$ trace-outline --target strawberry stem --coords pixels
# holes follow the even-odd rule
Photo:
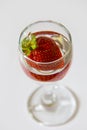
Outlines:
[[[21,48],[22,46],[22,52],[23,50],[24,54],[28,56],[29,54],[30,56],[31,51],[37,48],[36,36],[33,34],[29,33],[28,36],[23,39],[21,43],[22,44]]]

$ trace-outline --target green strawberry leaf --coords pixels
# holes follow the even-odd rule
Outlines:
[[[33,50],[37,48],[36,36],[30,33],[29,35],[22,40],[22,50],[24,53],[24,54],[28,56],[31,52]]]

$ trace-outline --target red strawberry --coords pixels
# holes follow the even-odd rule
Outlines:
[[[37,40],[37,45],[38,47],[34,50],[32,50],[29,56],[32,60],[34,60],[38,62],[49,62],[59,59],[61,56],[62,58],[62,55],[60,51],[58,46],[55,44],[54,40],[51,39],[47,37],[41,37],[37,38],[36,42]]]
[[[37,44],[37,48],[31,51],[31,52],[28,57],[35,61],[39,62],[43,62],[45,63],[54,61],[62,57],[62,56],[61,52],[59,48],[55,43],[55,41],[47,37],[38,37],[36,40]],[[62,59],[62,61],[49,64],[43,64],[45,65],[41,64],[38,64],[32,61],[28,61],[29,64],[33,67],[37,69],[44,70],[50,70],[54,69],[61,68],[64,66],[64,62]]]

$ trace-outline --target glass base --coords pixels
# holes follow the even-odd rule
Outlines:
[[[53,85],[45,85],[41,86],[33,92],[28,101],[28,109],[31,113],[35,120],[39,121],[39,122],[44,124],[47,125],[52,126],[61,125],[67,122],[75,115],[76,109],[76,104],[77,106],[76,100],[72,92],[67,88],[60,85],[61,86]]]

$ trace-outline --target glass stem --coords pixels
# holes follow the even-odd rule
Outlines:
[[[50,92],[50,90],[46,92],[45,91],[41,98],[41,102],[44,107],[49,110],[53,110],[53,109],[57,107],[55,107],[57,104],[57,97],[55,93],[51,90]]]

